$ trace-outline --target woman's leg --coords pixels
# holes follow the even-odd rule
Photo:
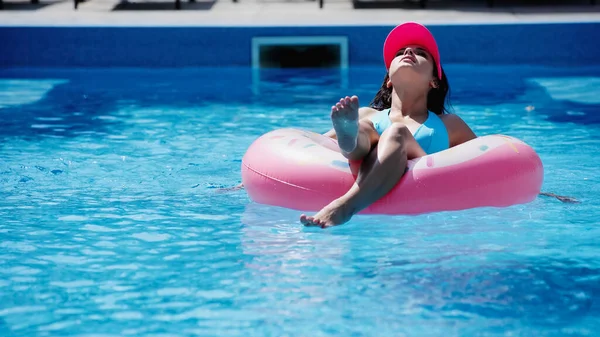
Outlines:
[[[314,216],[307,216],[303,214],[300,219],[302,223],[308,226],[316,226],[327,227],[341,224],[350,220],[352,216],[368,206],[389,192],[397,183],[405,172],[408,160],[426,155],[407,127],[403,124],[393,123],[381,136],[376,147],[365,157],[359,172],[358,178],[348,192],[325,207]]]

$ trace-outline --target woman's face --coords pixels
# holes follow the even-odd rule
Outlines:
[[[433,69],[435,65],[433,58],[425,49],[417,45],[410,45],[402,48],[398,51],[389,68],[389,75],[391,82],[387,85],[403,85],[408,84],[421,86],[428,88],[430,87],[430,83],[434,80]]]

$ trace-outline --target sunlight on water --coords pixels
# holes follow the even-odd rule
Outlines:
[[[50,79],[38,80],[16,79],[0,79],[0,108],[11,106],[30,104],[39,100],[57,85],[63,84],[67,82],[66,80],[56,80]],[[44,116],[38,116],[38,120],[45,120]]]
[[[600,96],[598,95],[597,88],[600,87],[600,77],[572,77],[568,78],[539,78],[531,79],[531,81],[545,88],[549,96],[554,100],[567,100],[573,102],[587,104],[600,104]]]
[[[381,68],[350,69],[346,90],[336,74],[289,72],[264,74],[259,95],[255,95],[249,69],[123,70],[0,70],[0,112],[5,122],[0,127],[0,239],[0,332],[7,336],[399,336],[437,336],[508,335],[519,336],[596,335],[600,316],[599,208],[598,150],[600,146],[598,106],[600,68],[585,77],[573,70],[547,69],[543,80],[526,67],[514,73],[498,67],[448,66],[454,110],[479,134],[502,133],[522,139],[538,150],[545,167],[543,191],[576,197],[582,203],[568,204],[543,196],[526,205],[404,216],[358,216],[346,225],[326,230],[301,227],[296,211],[252,203],[243,190],[223,194],[218,189],[239,184],[241,159],[248,146],[261,134],[282,127],[298,127],[323,132],[330,128],[329,107],[342,96],[356,93],[366,106],[381,83]],[[41,77],[66,79],[58,85],[52,80],[21,80]],[[231,87],[231,78],[244,78]]]

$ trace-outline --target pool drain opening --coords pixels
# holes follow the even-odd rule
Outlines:
[[[286,37],[256,37],[252,39],[252,68],[344,68],[348,68],[348,55],[347,38],[334,36],[310,37]]]

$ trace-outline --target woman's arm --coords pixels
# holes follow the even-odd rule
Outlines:
[[[471,140],[477,138],[477,137],[470,127],[457,115],[453,114],[446,114],[440,116],[445,125],[448,132],[449,136],[450,147],[456,146]]]

